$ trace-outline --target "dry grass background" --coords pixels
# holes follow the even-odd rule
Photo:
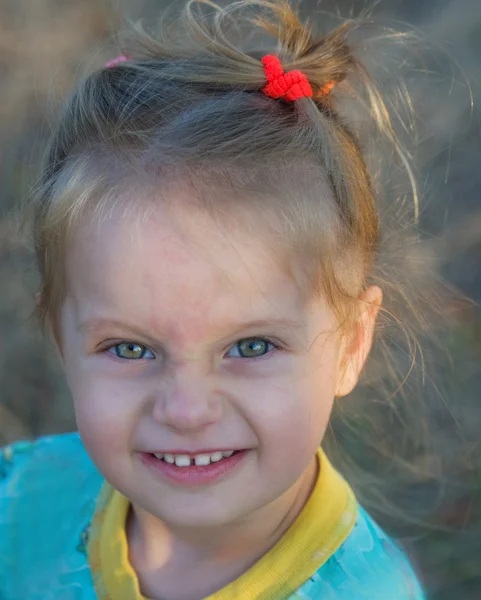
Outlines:
[[[75,429],[70,399],[51,348],[29,321],[37,279],[31,255],[13,226],[12,212],[29,190],[35,176],[40,153],[55,106],[82,73],[112,57],[116,51],[108,42],[121,14],[150,17],[166,2],[160,0],[1,0],[0,5],[0,314],[0,445],[21,438]],[[413,102],[419,118],[421,149],[417,160],[425,203],[422,219],[425,242],[419,250],[418,260],[428,260],[443,275],[477,302],[481,299],[481,202],[481,146],[478,108],[481,76],[481,0],[383,0],[374,11],[416,26],[433,45],[440,44],[444,53],[431,53],[426,60],[427,67],[410,80]],[[481,317],[477,305],[458,313],[446,341],[452,358],[452,365],[441,368],[441,385],[449,400],[451,427],[439,427],[440,442],[447,454],[462,456],[446,475],[442,495],[420,486],[418,501],[429,505],[431,532],[412,541],[411,546],[433,598],[437,600],[473,600],[481,598],[481,411]],[[325,0],[320,8],[345,12],[364,6],[348,0]],[[474,107],[470,106],[467,80],[472,88]]]

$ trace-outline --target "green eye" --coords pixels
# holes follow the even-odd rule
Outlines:
[[[132,342],[124,342],[117,344],[108,349],[111,354],[113,354],[119,358],[130,360],[135,360],[147,358],[151,359],[155,358],[153,354],[146,346]]]
[[[253,358],[259,357],[264,355],[271,351],[275,346],[269,340],[262,338],[245,338],[247,339],[240,340],[231,348],[227,354],[230,357]]]

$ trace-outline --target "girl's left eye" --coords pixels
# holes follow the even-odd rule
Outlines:
[[[247,338],[238,341],[235,345],[230,348],[226,355],[227,357],[254,358],[262,356],[272,351],[275,347],[273,343],[264,338]]]
[[[107,349],[108,352],[119,358],[129,360],[150,359],[154,359],[155,357],[151,351],[144,345],[133,342],[123,342],[114,345]]]

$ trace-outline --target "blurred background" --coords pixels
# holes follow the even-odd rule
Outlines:
[[[416,159],[422,202],[421,228],[423,244],[419,257],[428,260],[437,272],[474,301],[451,314],[452,324],[443,339],[450,358],[441,364],[438,402],[445,422],[438,430],[438,445],[454,458],[434,493],[431,484],[416,486],[417,502],[424,504],[430,525],[422,535],[406,530],[407,543],[431,597],[437,600],[481,600],[481,314],[476,304],[481,300],[481,149],[479,104],[481,75],[481,0],[380,0],[372,13],[394,25],[414,27],[431,48],[422,59],[423,68],[410,72],[409,85],[416,114],[419,144]],[[42,147],[59,104],[76,79],[119,53],[111,38],[123,16],[152,18],[165,3],[160,0],[0,0],[0,445],[46,433],[69,431],[75,428],[70,398],[52,349],[31,320],[37,277],[31,253],[16,231],[14,211],[29,193],[37,175]],[[325,0],[319,8],[346,16],[358,13],[366,4],[352,0]],[[307,13],[313,2],[304,0],[302,5]]]

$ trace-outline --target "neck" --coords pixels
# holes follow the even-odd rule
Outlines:
[[[315,458],[298,480],[282,495],[269,504],[233,523],[216,527],[185,528],[164,523],[137,506],[133,506],[128,521],[127,532],[130,548],[138,559],[150,570],[160,569],[167,561],[174,560],[177,555],[184,564],[209,565],[217,564],[230,565],[238,564],[241,568],[239,575],[253,564],[278,542],[300,513],[311,493],[317,478],[317,460]]]

